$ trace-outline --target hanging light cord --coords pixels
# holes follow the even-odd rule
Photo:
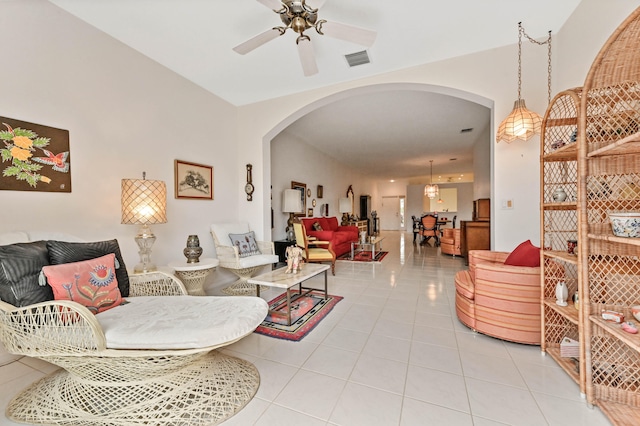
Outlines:
[[[541,42],[534,39],[527,34],[522,26],[520,21],[518,24],[519,29],[518,44],[518,99],[521,99],[521,72],[522,42],[522,36],[524,36],[532,43],[539,45],[547,45],[548,47],[548,90],[548,105],[551,101],[551,78],[552,64],[551,60],[552,42],[552,38],[551,31],[548,32],[548,36],[546,40]]]

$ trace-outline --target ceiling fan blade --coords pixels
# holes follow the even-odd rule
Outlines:
[[[253,50],[274,39],[283,34],[281,30],[277,28],[273,28],[257,35],[242,43],[233,48],[234,51],[238,53],[243,55]]]
[[[305,3],[308,6],[312,9],[317,9],[321,8],[324,4],[326,0],[306,0]]]
[[[327,36],[351,42],[365,46],[370,47],[375,40],[377,33],[373,31],[340,23],[324,21],[318,24],[317,29],[318,32]]]
[[[283,8],[283,6],[280,0],[257,0],[257,1],[270,9],[275,10],[279,10]]]
[[[303,70],[305,76],[310,76],[318,73],[318,69],[312,44],[309,38],[305,36],[306,37],[301,37],[297,40],[297,44],[299,55],[301,62]]]

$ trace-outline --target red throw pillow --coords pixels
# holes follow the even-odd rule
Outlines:
[[[119,305],[123,302],[116,277],[114,263],[115,255],[112,253],[101,257],[85,261],[46,266],[42,270],[47,279],[48,284],[52,287],[55,300],[72,300],[85,306],[94,314],[104,311]]]
[[[517,266],[540,267],[540,248],[533,245],[529,239],[519,245],[512,251],[504,262],[505,265]]]

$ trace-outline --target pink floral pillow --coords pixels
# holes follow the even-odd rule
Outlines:
[[[123,302],[116,277],[114,263],[115,255],[112,253],[101,257],[85,261],[46,266],[42,270],[47,279],[48,284],[52,287],[55,300],[71,300],[83,305],[95,314],[109,309],[119,305]]]

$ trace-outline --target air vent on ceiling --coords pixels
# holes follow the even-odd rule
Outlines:
[[[366,50],[362,50],[364,51],[357,52],[350,54],[346,54],[345,57],[347,61],[349,66],[352,67],[365,64],[370,63],[370,59]]]
[[[468,133],[473,131],[473,128],[466,128],[464,129],[463,129],[459,132],[462,133]]]

